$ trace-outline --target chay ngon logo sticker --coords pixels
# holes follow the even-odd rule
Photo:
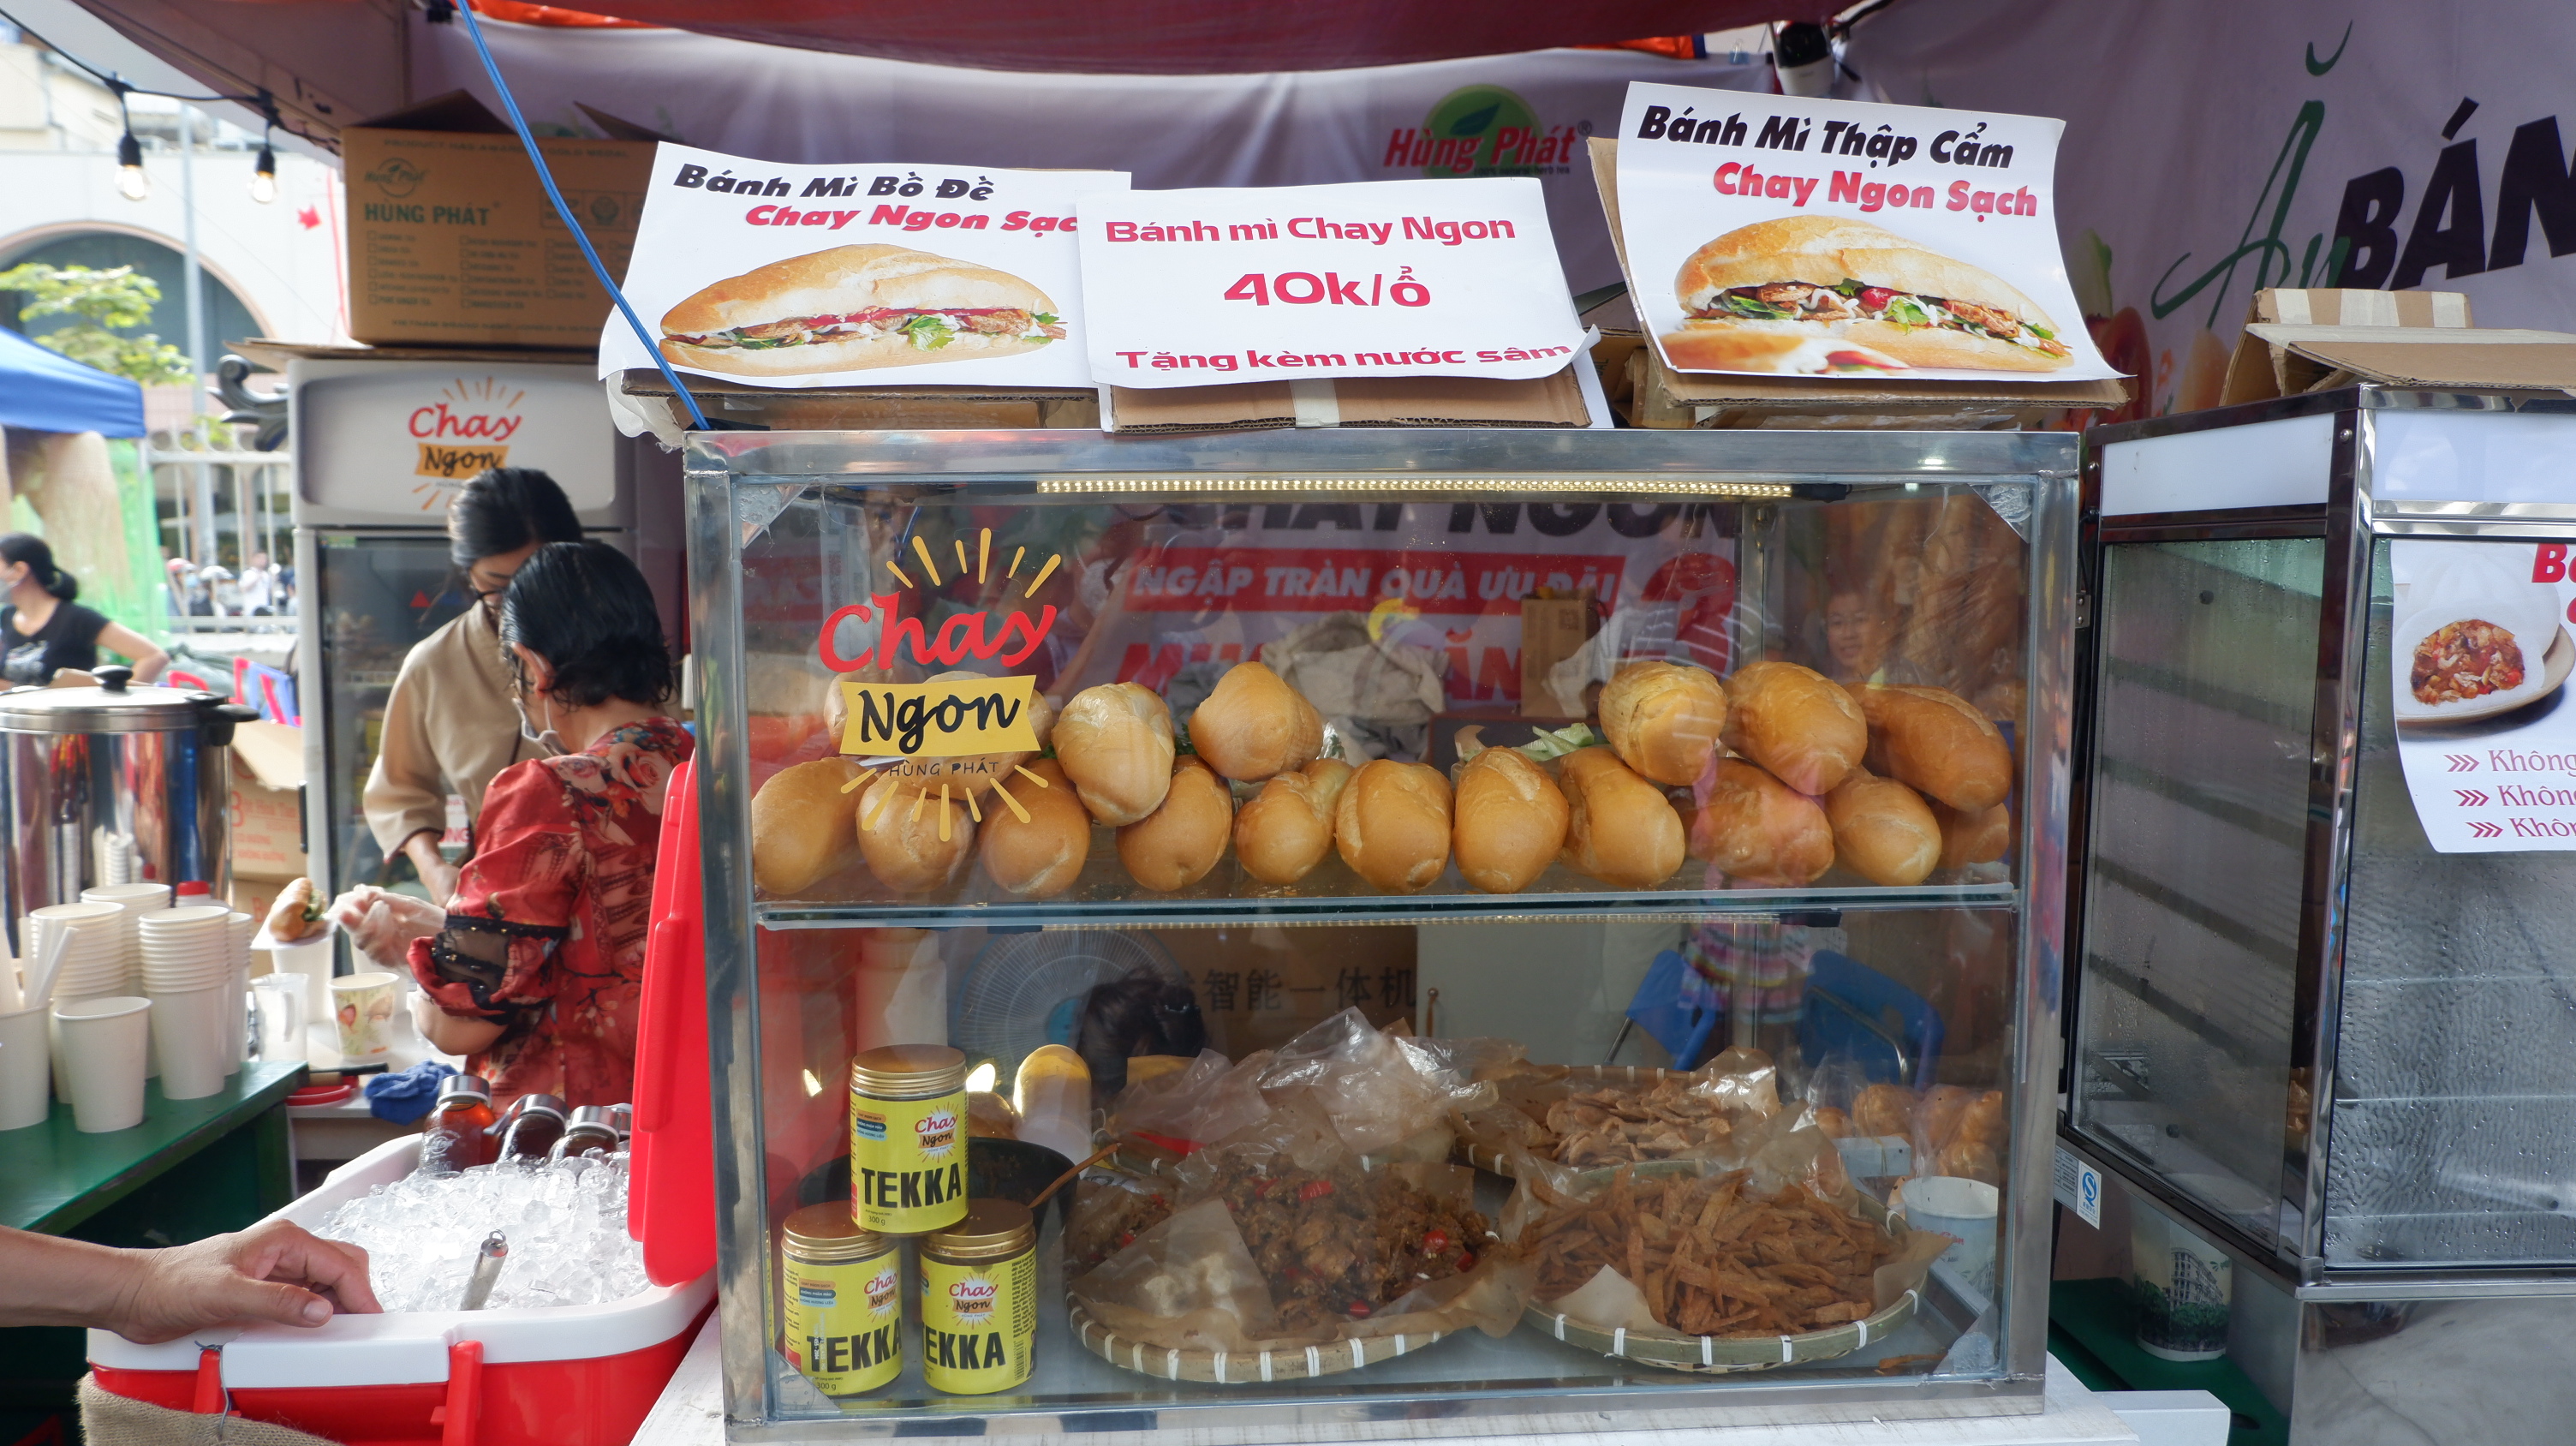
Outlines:
[[[879,1314],[884,1314],[896,1309],[899,1284],[898,1257],[889,1256],[883,1266],[865,1282],[864,1291],[870,1311]]]
[[[525,422],[519,410],[525,391],[488,375],[475,385],[453,380],[440,388],[440,399],[414,408],[407,417],[407,431],[418,447],[414,476],[431,479],[412,488],[424,512],[445,505],[446,489],[439,484],[459,485],[484,471],[506,465],[510,440]]]
[[[999,1289],[992,1280],[980,1274],[971,1274],[952,1283],[948,1289],[950,1308],[958,1324],[970,1327],[983,1325],[992,1319]]]
[[[914,1124],[918,1152],[925,1159],[934,1160],[943,1159],[954,1152],[957,1139],[957,1117],[952,1110],[939,1109],[925,1115]]]
[[[1034,677],[961,672],[920,683],[874,682],[845,678],[840,683],[847,716],[839,751],[859,758],[867,770],[843,788],[854,792],[888,775],[918,784],[909,817],[915,817],[936,798],[940,839],[950,837],[950,800],[956,796],[977,824],[983,820],[976,796],[988,787],[1024,823],[1030,815],[1004,784],[1009,772],[1041,788],[1050,785],[1020,763],[1040,748],[1028,713],[1034,699]],[[1013,668],[1036,652],[1050,633],[1058,609],[1044,604],[1035,620],[1019,611],[976,610],[952,614],[932,636],[919,615],[905,616],[899,591],[837,609],[824,621],[817,647],[821,660],[837,674],[910,664],[953,670],[970,661]],[[994,563],[990,528],[979,530],[975,558],[969,562],[963,537],[951,539],[957,572],[984,584]],[[852,656],[841,653],[833,639],[844,622],[875,623],[883,619],[877,642]],[[923,537],[910,542],[918,562],[934,589],[944,582],[939,561]],[[859,824],[872,831],[891,816],[902,788],[887,789]],[[1062,563],[1053,553],[1032,574],[1020,597],[1030,599]],[[1016,581],[1029,559],[1025,546],[1014,550],[1003,580]],[[905,590],[919,590],[900,562],[883,564]]]

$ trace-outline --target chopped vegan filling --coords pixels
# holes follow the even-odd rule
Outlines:
[[[2000,309],[1976,303],[1873,287],[1848,277],[1834,286],[1795,280],[1729,288],[1693,314],[1698,317],[1827,322],[1882,320],[1901,327],[1949,329],[2011,343],[2060,358],[2071,354],[2049,329]]]
[[[937,351],[962,334],[1030,340],[1041,344],[1067,335],[1057,315],[1014,308],[986,308],[927,310],[868,308],[859,311],[791,318],[706,334],[672,334],[669,339],[688,345],[717,349],[762,350],[845,338],[903,334],[918,350]]]
[[[2425,638],[2416,648],[2409,677],[2414,698],[2427,705],[2459,702],[2513,689],[2525,680],[2525,663],[2522,651],[2511,632],[2487,621],[2470,619],[2450,623]]]

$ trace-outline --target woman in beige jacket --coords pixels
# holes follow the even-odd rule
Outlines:
[[[523,737],[497,629],[498,600],[522,564],[543,544],[580,540],[581,526],[568,498],[548,475],[536,469],[496,468],[474,477],[454,498],[448,520],[452,559],[464,573],[475,603],[411,649],[398,674],[386,706],[379,749],[362,797],[369,827],[389,860],[398,854],[410,857],[431,899],[442,906],[455,887],[458,870],[440,856],[438,842],[447,825],[446,800],[450,792],[463,797],[469,821],[479,815],[486,786],[504,769],[537,752]]]

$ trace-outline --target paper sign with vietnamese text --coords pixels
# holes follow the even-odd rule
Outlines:
[[[840,685],[848,712],[840,752],[865,758],[953,758],[992,753],[1035,752],[1039,746],[1027,711],[1035,688],[1032,675],[985,678],[969,676],[913,684],[842,681]]]
[[[665,143],[659,148],[623,289],[661,354],[675,369],[768,387],[883,386],[901,384],[1087,386],[1074,199],[1128,184],[1124,172],[1050,172],[891,163],[786,166]],[[602,333],[600,375],[656,363],[622,316],[612,312]]]
[[[2097,380],[2119,376],[2096,351],[2065,275],[2052,206],[2054,160],[2063,123],[2055,119],[1709,90],[1632,82],[1617,142],[1617,199],[1632,297],[1665,362],[1676,371],[1949,379]]]
[[[2395,598],[2390,636],[2391,703],[2401,766],[2420,822],[2435,852],[2576,851],[2576,705],[2566,685],[2576,661],[2568,624],[2576,619],[2576,579],[2571,579],[2569,544],[2403,539],[2390,543]]]
[[[1581,348],[1583,332],[1566,289],[1536,179],[1469,178],[1289,187],[1102,192],[1082,198],[1079,235],[1093,377],[1101,383],[1137,389],[1307,378],[1450,376],[1532,379],[1562,371]]]

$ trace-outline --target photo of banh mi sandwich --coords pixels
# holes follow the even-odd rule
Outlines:
[[[1049,296],[1033,285],[1006,272],[894,245],[848,245],[775,262],[706,287],[670,309],[661,320],[661,353],[674,363],[704,370],[750,376],[791,376],[1008,356],[1032,351],[1066,335]]]
[[[2068,367],[2074,359],[2052,320],[2033,301],[1985,270],[1954,260],[1869,222],[1826,216],[1799,216],[1757,223],[1723,234],[1691,255],[1680,268],[1675,287],[1687,319],[1680,330],[1661,339],[1668,361],[1678,368],[1821,374],[1929,368],[2042,372]]]

